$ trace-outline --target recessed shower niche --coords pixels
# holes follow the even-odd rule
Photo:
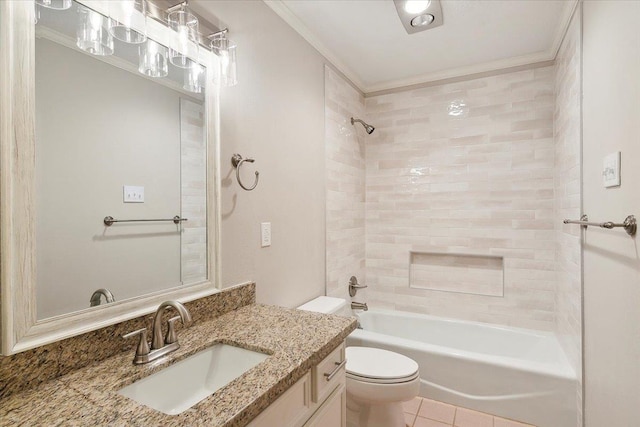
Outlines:
[[[410,254],[409,284],[410,288],[502,297],[504,293],[504,257],[483,255],[429,252],[412,252]]]

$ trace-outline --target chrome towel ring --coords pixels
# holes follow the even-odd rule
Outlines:
[[[255,170],[255,181],[252,187],[246,187],[242,182],[240,176],[240,169],[241,165],[245,162],[253,163],[255,160],[250,158],[244,159],[241,155],[236,153],[232,157],[231,161],[233,166],[236,170],[236,177],[239,184],[243,189],[247,191],[251,191],[257,187],[259,179],[259,172]]]

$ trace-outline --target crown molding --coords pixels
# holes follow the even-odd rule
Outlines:
[[[481,74],[500,74],[502,70],[523,67],[529,65],[553,61],[554,57],[548,52],[542,52],[528,55],[466,66],[428,73],[404,79],[399,79],[371,85],[366,87],[365,94],[368,97],[383,91],[391,91],[404,90],[409,86],[413,87],[423,85],[438,81],[460,80],[466,77],[475,76]]]
[[[522,65],[504,67],[476,73],[467,73],[451,77],[426,81],[392,88],[372,91],[367,92],[364,96],[367,98],[394,93],[448,84],[499,75],[555,65],[555,60],[548,60],[537,62],[528,62]]]
[[[553,52],[553,59],[555,59],[558,53],[566,35],[573,17],[578,7],[582,0],[572,0],[568,2],[563,11],[561,19],[560,24],[557,29],[556,35],[554,41],[551,51]]]
[[[331,65],[344,75],[355,87],[367,97],[382,92],[387,93],[397,91],[406,90],[409,86],[413,87],[441,81],[458,80],[482,74],[500,73],[502,70],[513,69],[529,65],[535,67],[542,63],[548,63],[555,60],[558,51],[565,36],[574,13],[581,0],[569,0],[564,9],[553,42],[549,49],[544,51],[512,58],[488,62],[423,74],[409,78],[393,80],[369,85],[364,84],[361,77],[346,65],[328,48],[319,39],[286,5],[282,0],[263,0],[267,5],[327,59]]]

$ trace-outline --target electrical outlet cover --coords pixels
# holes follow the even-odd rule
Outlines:
[[[123,185],[123,203],[144,203],[144,186],[135,186]]]
[[[261,223],[261,247],[267,247],[271,246],[271,223],[269,222],[264,222],[266,223]]]
[[[604,157],[603,162],[603,186],[606,188],[620,186],[621,184],[621,176],[620,172],[621,158],[621,152],[614,152]]]

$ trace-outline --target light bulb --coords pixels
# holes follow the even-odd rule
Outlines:
[[[121,0],[121,5],[123,12],[126,17],[129,17],[134,13],[135,9],[135,1],[133,0]]]
[[[430,6],[431,0],[407,0],[404,6],[405,11],[410,14],[417,14],[425,11]]]

